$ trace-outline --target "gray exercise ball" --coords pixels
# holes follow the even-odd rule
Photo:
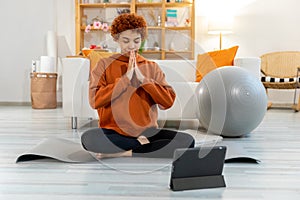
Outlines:
[[[258,77],[256,77],[246,70],[242,68],[234,66],[227,66],[225,67],[218,68],[210,72],[202,79],[197,88],[197,97],[199,109],[199,120],[202,126],[212,133],[228,137],[239,137],[251,132],[253,130],[260,124],[267,110],[267,97],[265,89]]]

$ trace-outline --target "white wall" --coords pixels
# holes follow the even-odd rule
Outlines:
[[[1,1],[0,6],[0,18],[2,19],[0,35],[0,42],[1,46],[0,51],[0,102],[30,102],[30,82],[31,60],[39,60],[40,56],[47,55],[46,46],[46,35],[48,31],[57,31],[58,41],[58,55],[62,57],[73,54],[72,49],[75,49],[74,38],[75,38],[74,13],[74,0],[16,0],[12,1]],[[61,91],[58,92],[58,101],[61,101]]]
[[[234,19],[233,34],[223,35],[223,48],[227,48],[236,45],[240,45],[236,57],[259,56],[265,53],[276,51],[293,50],[300,51],[300,28],[299,24],[300,14],[299,10],[300,4],[299,0],[223,0],[196,0],[198,10],[197,14],[196,41],[202,51],[211,51],[219,48],[219,40],[217,35],[208,35],[208,17],[205,16],[214,12],[220,12],[225,11],[234,15]],[[292,103],[293,99],[294,91],[280,90],[269,90],[269,99],[275,103]],[[218,8],[216,2],[222,2],[221,11]],[[208,5],[204,2],[214,2]]]
[[[17,101],[15,102],[24,101],[29,101],[29,92],[30,87],[29,82],[29,74],[31,66],[31,60],[45,53],[45,32],[53,29],[55,23],[53,17],[53,3],[49,0],[29,0],[25,1],[21,0],[16,0],[14,1],[1,1],[0,12],[1,23],[0,40],[1,47],[0,50],[0,61],[1,65],[0,82],[0,90],[1,92],[0,101]]]
[[[299,22],[300,14],[299,10],[300,2],[299,0],[230,0],[196,0],[199,10],[197,18],[197,36],[196,41],[207,51],[212,50],[219,47],[219,43],[218,36],[214,35],[208,35],[207,30],[207,17],[205,17],[206,11],[204,8],[200,8],[201,5],[205,6],[206,5],[200,2],[210,1],[221,2],[228,2],[221,6],[223,6],[222,10],[228,11],[234,15],[234,21],[233,34],[225,35],[223,37],[223,48],[239,45],[237,56],[258,56],[271,51],[296,50],[300,50],[300,31]],[[248,2],[248,4],[242,5],[242,2]],[[235,5],[240,5],[234,9]]]
[[[13,1],[1,1],[0,6],[0,16],[2,20],[2,28],[0,32],[0,43],[2,48],[0,50],[0,102],[30,102],[30,80],[29,76],[31,67],[31,59],[37,60],[42,55],[46,55],[46,35],[49,30],[53,30],[57,32],[58,38],[58,55],[61,57],[75,53],[75,25],[74,27],[75,15],[74,0],[15,0]],[[300,26],[297,20],[300,19],[300,14],[299,10],[300,4],[300,0],[196,0],[197,7],[196,28],[196,42],[199,46],[199,52],[213,50],[218,48],[218,39],[216,35],[207,35],[207,19],[204,15],[208,12],[212,13],[220,9],[234,12],[235,17],[234,30],[234,34],[223,36],[223,47],[226,48],[235,45],[239,45],[237,56],[241,57],[246,56],[259,56],[264,53],[272,51],[291,50],[300,50]],[[207,8],[207,2],[213,2],[214,7]],[[217,1],[222,2],[222,6],[218,6]],[[58,93],[60,101],[62,95]]]

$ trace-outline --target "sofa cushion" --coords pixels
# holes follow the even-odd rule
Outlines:
[[[167,83],[168,82],[193,82],[195,81],[196,69],[196,61],[194,60],[154,60],[159,66],[165,74]]]
[[[199,83],[193,82],[169,82],[169,83],[173,88],[174,89],[176,94],[176,98],[174,103],[172,107],[166,110],[158,110],[158,119],[161,120],[175,120],[192,119],[196,119],[199,115],[198,103],[197,100],[196,91],[198,84]]]
[[[232,48],[215,51],[208,52],[203,54],[199,54],[197,58],[197,62],[196,79],[197,82],[200,82],[205,75],[211,71],[219,67],[226,66],[233,66],[234,64],[234,59],[238,49],[238,46],[233,46]]]

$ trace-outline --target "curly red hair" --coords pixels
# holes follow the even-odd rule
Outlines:
[[[146,21],[143,17],[133,13],[124,13],[115,18],[112,23],[111,28],[111,33],[112,37],[116,40],[118,40],[119,36],[120,33],[127,30],[132,30],[136,31],[141,34],[141,37],[143,41],[147,36],[147,25]]]

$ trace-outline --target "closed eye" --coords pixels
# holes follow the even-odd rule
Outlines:
[[[136,43],[140,43],[140,38],[136,39],[133,41]]]

